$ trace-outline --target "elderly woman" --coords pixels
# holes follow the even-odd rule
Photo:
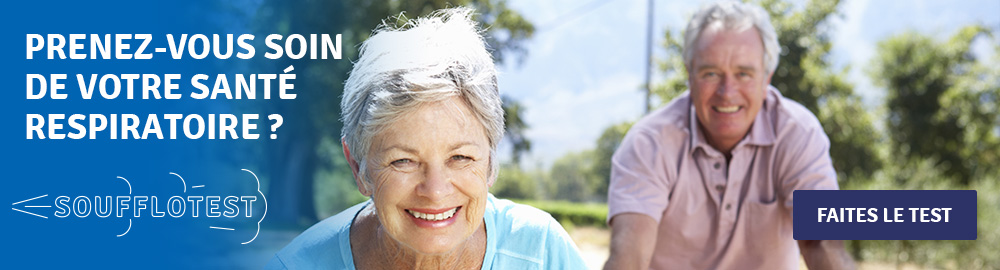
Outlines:
[[[346,84],[342,104],[343,148],[361,193],[371,198],[311,227],[274,256],[267,269],[586,269],[577,249],[560,225],[548,214],[536,209],[493,197],[487,190],[497,178],[497,145],[503,135],[503,113],[498,92],[495,67],[468,9],[458,8],[438,11],[430,17],[411,21],[401,29],[382,26],[361,46],[361,54]]]

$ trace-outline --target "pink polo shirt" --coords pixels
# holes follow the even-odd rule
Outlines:
[[[782,96],[775,88],[769,86],[764,104],[755,119],[747,136],[733,148],[731,161],[727,164],[724,154],[709,145],[697,126],[697,119],[687,91],[663,108],[651,113],[633,126],[614,155],[609,190],[609,223],[619,213],[634,213],[648,215],[660,224],[650,269],[798,269],[799,248],[792,236],[792,191],[799,189],[839,189],[829,153],[829,140],[816,117],[803,106]]]

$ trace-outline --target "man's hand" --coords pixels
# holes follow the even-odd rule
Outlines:
[[[808,268],[821,270],[830,269],[855,269],[854,261],[846,251],[841,240],[798,240],[798,245]]]
[[[658,230],[658,224],[654,219],[644,214],[632,213],[625,213],[614,216],[611,221],[612,233],[611,239],[610,256],[604,267],[605,270],[612,269],[616,270],[621,269],[648,269],[651,261],[656,242]]]

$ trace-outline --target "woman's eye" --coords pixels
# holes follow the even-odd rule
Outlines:
[[[394,161],[393,162],[392,160],[391,165],[396,166],[403,166],[408,165],[413,163],[413,161],[409,159],[399,159]]]
[[[472,160],[472,158],[467,156],[461,155],[455,155],[451,157],[452,160],[459,161]]]

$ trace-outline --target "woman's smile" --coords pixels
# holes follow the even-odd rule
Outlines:
[[[447,209],[406,209],[405,211],[410,215],[411,219],[418,227],[425,228],[437,228],[446,227],[452,224],[456,221],[457,217],[456,213],[462,208],[460,206]]]

